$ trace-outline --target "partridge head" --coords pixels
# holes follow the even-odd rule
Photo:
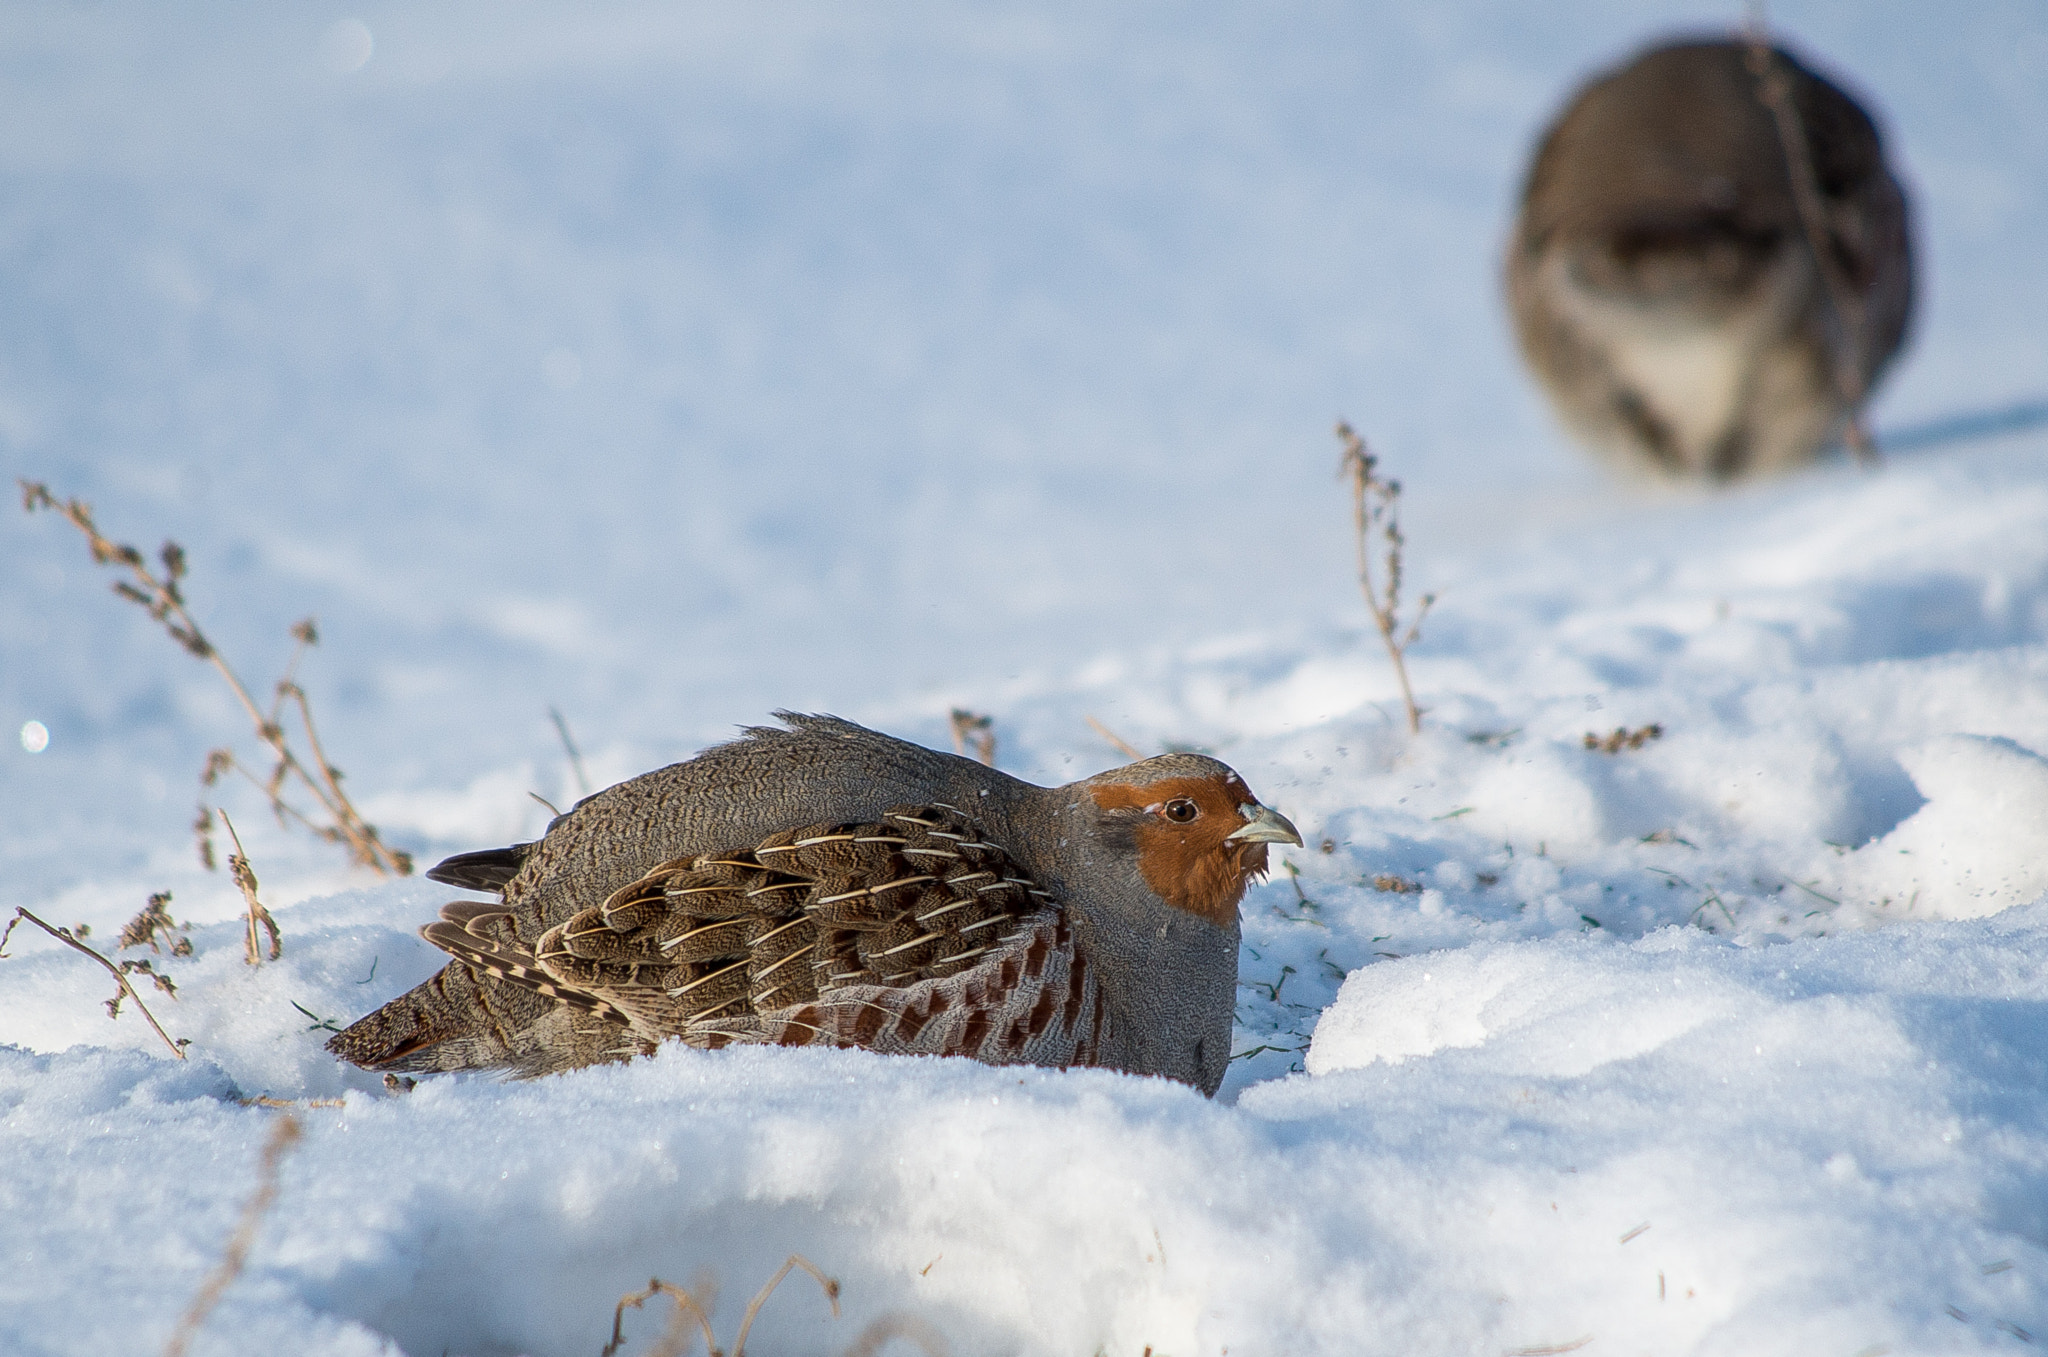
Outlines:
[[[1055,789],[1033,786],[968,760],[907,743],[834,718],[783,714],[784,723],[598,793],[552,823],[540,841],[452,857],[428,877],[496,896],[451,904],[422,933],[454,958],[438,975],[357,1022],[328,1043],[345,1060],[389,1072],[495,1068],[531,1075],[632,1058],[671,1038],[704,1048],[736,1043],[829,1044],[908,1054],[963,1055],[993,1063],[1096,1066],[1181,1079],[1213,1094],[1228,1062],[1238,946],[1237,905],[1273,843],[1301,843],[1299,834],[1222,762],[1195,754],[1165,754]]]
[[[1624,468],[1683,478],[1726,480],[1799,466],[1840,435],[1901,345],[1914,298],[1908,200],[1887,162],[1878,129],[1857,100],[1783,50],[1742,41],[1686,41],[1655,47],[1579,89],[1542,138],[1530,166],[1507,259],[1506,286],[1522,351],[1564,421],[1583,441]]]

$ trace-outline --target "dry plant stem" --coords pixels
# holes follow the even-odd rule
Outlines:
[[[705,1343],[708,1357],[725,1357],[717,1345],[705,1306],[691,1291],[652,1277],[646,1289],[621,1297],[615,1308],[613,1332],[600,1357],[615,1357],[626,1341],[622,1330],[623,1312],[629,1308],[639,1309],[655,1296],[665,1294],[673,1299],[674,1307],[664,1332],[645,1357],[680,1357],[690,1346],[689,1320],[694,1319]],[[869,1324],[847,1351],[846,1357],[873,1357],[890,1339],[901,1337],[918,1345],[930,1357],[947,1357],[947,1348],[941,1335],[926,1322],[909,1315],[884,1315]],[[794,1268],[801,1268],[817,1280],[831,1308],[832,1318],[838,1318],[840,1285],[800,1255],[792,1254],[751,1300],[742,1317],[731,1357],[744,1357],[748,1334],[763,1305]]]
[[[1399,614],[1404,538],[1399,529],[1396,506],[1401,490],[1400,484],[1377,476],[1377,458],[1369,452],[1362,437],[1346,422],[1340,421],[1335,429],[1344,449],[1340,470],[1351,482],[1359,585],[1387,649],[1400,686],[1411,734],[1419,733],[1422,713],[1414,698],[1405,663],[1405,650],[1419,638],[1420,626],[1436,597],[1431,593],[1421,596],[1413,623],[1402,633]],[[1373,579],[1371,535],[1377,527],[1387,543],[1385,562],[1388,580],[1382,593]]]
[[[24,908],[16,907],[17,920],[25,919],[55,938],[96,961],[115,978],[122,994],[133,1001],[151,1027],[178,1059],[183,1060],[186,1056],[182,1046],[171,1038],[150,1012],[119,966],[76,938],[68,929],[52,926]],[[0,933],[0,947],[4,947],[7,933]],[[11,933],[14,924],[10,923],[6,932]]]
[[[378,858],[390,863],[395,874],[403,875],[409,873],[396,870],[395,856],[378,841],[375,830],[357,814],[340,786],[341,772],[328,760],[320,743],[306,694],[298,684],[287,680],[279,683],[278,696],[281,701],[288,696],[298,708],[315,766],[319,769],[329,795],[321,798],[334,812],[353,851],[363,852],[358,844],[364,845],[373,855],[368,864],[375,866]],[[281,782],[281,773],[273,773],[273,783]]]
[[[833,1319],[839,1316],[839,1283],[821,1272],[816,1266],[800,1255],[791,1254],[782,1266],[754,1297],[745,1311],[736,1338],[732,1357],[744,1357],[747,1335],[763,1304],[794,1267],[800,1267],[811,1275],[821,1286],[830,1306]]]
[[[283,1157],[302,1134],[299,1120],[288,1114],[278,1118],[263,1149],[258,1172],[258,1188],[245,1205],[239,1223],[219,1263],[198,1292],[164,1350],[164,1357],[183,1357],[192,1340],[226,1290],[243,1270],[259,1229],[277,1196],[279,1172]]]
[[[1087,724],[1100,736],[1123,755],[1135,761],[1140,760],[1146,757],[1142,752],[1116,734],[1090,714],[1085,717]]]
[[[281,820],[289,813],[323,836],[346,845],[354,859],[384,874],[407,875],[410,859],[382,844],[374,827],[362,818],[340,786],[341,773],[325,757],[312,724],[309,703],[293,678],[300,655],[318,639],[310,619],[294,626],[292,634],[299,643],[283,679],[278,682],[271,712],[264,714],[239,676],[205,635],[187,608],[179,583],[186,572],[184,553],[175,543],[166,542],[160,554],[164,574],[159,578],[136,548],[113,542],[99,531],[88,506],[76,498],[59,502],[44,484],[20,480],[24,509],[32,513],[41,508],[58,513],[86,536],[95,563],[125,566],[135,582],[117,581],[114,591],[145,609],[181,647],[214,667],[252,722],[258,736],[278,760],[265,790]],[[286,779],[294,779],[318,800],[333,824],[319,826],[281,801],[281,791]],[[312,753],[312,769],[293,751],[280,718],[284,702],[291,700],[300,713]],[[209,762],[209,775],[215,773],[219,755]]]
[[[246,901],[245,961],[250,965],[259,965],[264,958],[258,935],[259,924],[269,937],[268,959],[274,961],[281,958],[281,933],[269,911],[260,903],[257,893],[258,882],[231,821],[224,810],[219,813],[235,845],[235,851],[229,858],[230,875]]]
[[[147,945],[160,954],[159,935],[169,942],[171,955],[180,957],[191,956],[193,949],[190,939],[179,935],[184,926],[177,924],[166,909],[172,898],[171,891],[152,893],[144,909],[124,926],[117,938],[117,951]]]
[[[661,1338],[647,1357],[680,1357],[688,1348],[690,1335],[686,1327],[687,1320],[692,1317],[696,1319],[704,1338],[709,1357],[721,1357],[708,1318],[691,1292],[651,1277],[648,1289],[621,1298],[616,1307],[612,1337],[600,1357],[613,1357],[625,1343],[621,1327],[624,1309],[629,1308],[639,1309],[657,1294],[668,1294],[674,1301],[674,1308]]]
[[[950,727],[955,753],[965,757],[971,742],[975,758],[984,765],[994,767],[996,754],[996,739],[993,716],[978,714],[962,708],[953,708],[950,714]]]
[[[1803,123],[1793,101],[1790,78],[1772,50],[1762,4],[1752,6],[1745,32],[1747,65],[1757,84],[1758,97],[1772,115],[1784,155],[1795,203],[1805,237],[1843,342],[1836,347],[1831,376],[1847,411],[1843,438],[1860,464],[1875,466],[1881,454],[1863,422],[1862,411],[1868,395],[1855,354],[1864,330],[1863,306],[1829,246],[1827,216]]]
[[[571,736],[565,719],[557,708],[550,706],[549,714],[567,754],[577,781],[580,796],[587,797],[591,794],[591,788],[580,753]]]
[[[336,831],[318,823],[280,797],[278,780],[274,777],[268,782],[257,778],[226,749],[217,749],[210,755],[207,769],[202,778],[202,785],[211,786],[222,773],[233,772],[239,775],[266,798],[280,823],[296,822],[317,837],[338,841]],[[200,816],[194,827],[201,839],[202,855],[209,870],[213,869],[213,853],[210,838],[212,826],[208,811],[202,804]]]
[[[1618,726],[1611,734],[1604,737],[1589,731],[1583,737],[1583,747],[1588,750],[1616,754],[1625,749],[1633,750],[1642,748],[1646,743],[1660,738],[1664,732],[1660,723],[1653,723],[1634,730]]]

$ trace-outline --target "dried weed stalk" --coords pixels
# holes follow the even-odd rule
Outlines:
[[[966,756],[971,744],[974,757],[985,766],[994,767],[996,755],[996,738],[993,716],[978,714],[963,708],[953,708],[950,713],[950,727],[955,754]]]
[[[265,957],[259,939],[259,925],[268,935],[268,960],[275,961],[281,958],[281,933],[270,912],[259,902],[257,878],[229,817],[221,810],[220,816],[229,833],[236,850],[229,856],[229,868],[232,879],[246,902],[245,961],[251,966],[260,964]]]
[[[558,708],[550,706],[549,714],[568,757],[578,785],[580,797],[588,797],[591,793],[591,787],[581,754],[571,735],[566,721]]]
[[[1085,719],[1088,725],[1100,736],[1120,753],[1134,761],[1141,760],[1147,757],[1141,751],[1118,735],[1092,715],[1087,715]]]
[[[623,1296],[616,1306],[612,1338],[602,1351],[601,1357],[614,1357],[625,1341],[622,1331],[623,1311],[628,1308],[638,1309],[657,1295],[666,1294],[673,1299],[674,1305],[668,1324],[647,1357],[680,1357],[689,1347],[690,1334],[687,1326],[691,1317],[696,1320],[704,1336],[707,1352],[714,1357],[720,1357],[707,1315],[689,1291],[653,1277],[645,1290]]]
[[[236,1229],[220,1261],[198,1291],[164,1350],[164,1357],[183,1357],[204,1321],[245,1266],[261,1224],[276,1200],[281,1161],[303,1134],[299,1120],[288,1113],[278,1118],[265,1144],[259,1165],[257,1189],[244,1207]]]
[[[117,938],[117,950],[148,945],[155,952],[163,952],[159,939],[168,944],[170,955],[178,957],[190,956],[194,950],[190,938],[183,935],[189,925],[177,924],[166,909],[172,898],[170,891],[152,893],[145,907],[124,926]]]
[[[360,815],[342,787],[343,774],[323,753],[305,691],[294,678],[304,651],[319,641],[312,618],[304,619],[290,630],[297,644],[265,712],[240,678],[202,631],[188,609],[181,584],[188,570],[185,552],[176,542],[166,541],[159,553],[160,573],[135,547],[110,540],[97,527],[89,505],[75,498],[59,502],[42,482],[19,481],[25,511],[47,510],[58,513],[86,536],[95,563],[125,569],[130,577],[113,584],[117,595],[143,608],[187,653],[214,666],[250,719],[274,761],[267,778],[259,779],[226,747],[210,753],[201,782],[210,788],[227,772],[239,772],[263,792],[281,824],[296,821],[321,838],[345,845],[353,860],[383,874],[408,875],[412,869],[410,855],[381,843],[377,830]],[[203,807],[194,825],[203,862],[213,868],[212,813]],[[320,809],[311,816],[284,799],[290,786],[311,794]],[[283,722],[288,707],[296,714],[308,753],[301,756]]]
[[[1794,101],[1790,74],[1772,46],[1761,0],[1751,6],[1744,32],[1747,66],[1756,83],[1758,96],[1772,116],[1786,162],[1791,188],[1805,238],[1842,341],[1835,348],[1831,377],[1847,413],[1843,439],[1859,462],[1873,467],[1880,461],[1880,453],[1862,417],[1868,393],[1858,357],[1866,325],[1863,305],[1831,244],[1827,213],[1804,124]]]
[[[180,1060],[185,1059],[186,1039],[173,1040],[150,1012],[129,980],[129,974],[144,974],[164,993],[175,999],[177,987],[168,976],[155,971],[149,960],[114,962],[82,941],[71,929],[50,925],[25,908],[17,907],[14,918],[0,934],[0,958],[5,956],[4,947],[15,926],[24,919],[65,944],[94,960],[115,978],[118,988],[115,996],[104,1003],[111,1019],[118,1019],[121,1002],[131,998],[152,1029]]]
[[[1411,733],[1420,731],[1422,711],[1415,701],[1405,665],[1405,650],[1419,639],[1421,625],[1436,597],[1425,593],[1419,600],[1414,620],[1403,630],[1400,619],[1400,598],[1405,540],[1398,525],[1399,483],[1378,475],[1378,459],[1369,451],[1362,437],[1346,422],[1340,421],[1335,431],[1343,446],[1340,474],[1351,484],[1359,585],[1387,649],[1400,686]],[[1372,567],[1373,535],[1384,540],[1386,578],[1383,590],[1376,585]]]
[[[1617,754],[1625,749],[1631,750],[1640,749],[1646,744],[1659,738],[1664,733],[1661,724],[1653,723],[1633,730],[1619,726],[1607,736],[1601,736],[1593,732],[1587,732],[1583,738],[1583,747],[1591,752],[1595,750],[1609,754]]]
[[[612,1336],[600,1357],[614,1357],[626,1342],[621,1327],[626,1308],[639,1308],[657,1295],[667,1294],[675,1303],[667,1327],[647,1357],[680,1357],[692,1345],[691,1319],[705,1340],[708,1357],[726,1357],[717,1345],[706,1308],[690,1291],[653,1277],[645,1290],[623,1296],[616,1306]],[[744,1357],[746,1338],[763,1304],[794,1268],[801,1268],[819,1282],[835,1319],[839,1314],[839,1283],[800,1255],[792,1254],[753,1298],[744,1312],[731,1357]],[[926,1328],[913,1322],[901,1332],[919,1342]],[[896,1331],[881,1333],[864,1352],[871,1353]],[[881,1320],[864,1331],[857,1343],[869,1342]],[[932,1357],[944,1357],[943,1345],[936,1350],[926,1346]]]

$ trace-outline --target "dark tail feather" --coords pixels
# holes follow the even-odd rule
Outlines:
[[[464,889],[492,892],[501,891],[517,873],[533,845],[529,843],[520,843],[505,848],[481,850],[456,855],[442,861],[425,873],[427,879]]]

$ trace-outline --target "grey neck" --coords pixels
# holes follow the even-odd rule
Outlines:
[[[1147,886],[1130,857],[1098,854],[1101,837],[1089,831],[1099,813],[1081,787],[1031,789],[1041,800],[1029,823],[1057,827],[1037,836],[1050,841],[1019,848],[1049,888],[1071,903],[1077,933],[1100,974],[1112,1028],[1103,1063],[1135,1072],[1170,1076],[1214,1093],[1229,1060],[1240,932],[1235,919],[1225,928],[1165,904]]]

